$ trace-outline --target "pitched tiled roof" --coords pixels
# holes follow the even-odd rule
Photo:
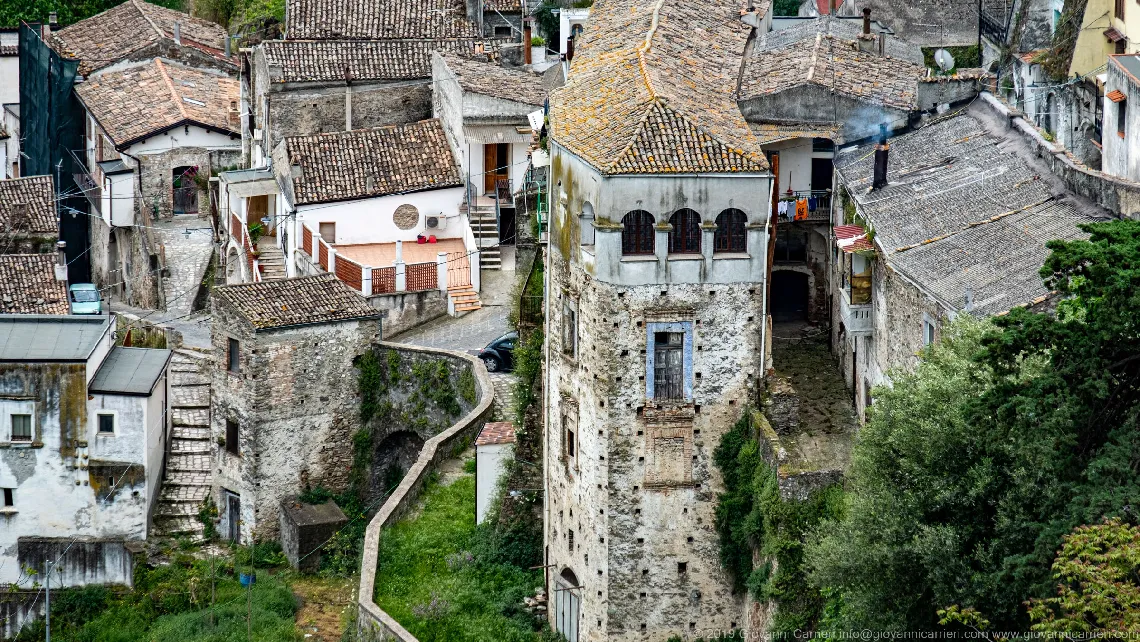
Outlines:
[[[238,81],[228,77],[209,73],[157,59],[119,71],[106,73],[77,85],[75,92],[117,148],[184,123],[191,123],[234,134],[240,134],[237,122],[231,120],[231,109],[236,107],[239,96]]]
[[[797,138],[825,138],[833,141],[837,139],[842,124],[830,122],[813,122],[793,123],[768,121],[750,122],[749,125],[760,144],[769,144]]]
[[[214,289],[214,295],[228,303],[257,330],[300,325],[316,324],[377,317],[380,313],[370,306],[360,293],[330,274],[222,286]]]
[[[547,94],[540,75],[522,70],[506,68],[490,62],[471,59],[444,53],[443,58],[451,72],[455,75],[462,88],[467,92],[502,98],[530,105],[540,106],[544,104]]]
[[[69,313],[66,282],[55,279],[56,254],[10,254],[0,256],[0,314],[58,314],[65,315]]]
[[[484,13],[485,19],[488,14],[492,14],[496,11],[503,13],[517,13],[522,11],[522,3],[518,0],[484,0]]]
[[[295,205],[364,198],[462,185],[454,158],[440,122],[436,118],[412,123],[349,131],[285,138],[286,158],[302,167],[302,177],[292,179]]]
[[[268,66],[280,68],[280,75],[271,69],[271,82],[291,82],[344,81],[346,68],[354,81],[431,78],[431,57],[434,50],[442,50],[472,56],[483,41],[474,39],[443,39],[436,40],[323,41],[306,40],[268,41],[261,43]]]
[[[52,180],[50,176],[34,176],[14,179],[0,180],[0,235],[10,230],[20,233],[41,234],[58,234],[58,226]]]
[[[925,74],[925,67],[910,61],[859,51],[856,42],[818,33],[775,49],[761,49],[746,62],[740,90],[741,98],[776,94],[797,86],[814,84],[854,98],[904,109],[917,108],[917,83]]]
[[[604,173],[747,172],[768,170],[766,159],[736,104],[734,91],[749,30],[739,20],[739,3],[727,0],[686,1],[682,0],[599,0],[592,6],[590,21],[571,66],[568,83],[551,95],[552,139]]]
[[[515,443],[516,439],[514,423],[508,422],[488,422],[481,430],[475,442],[476,446],[504,444]]]
[[[835,160],[840,184],[846,187],[874,235],[874,244],[893,268],[955,308],[964,310],[969,287],[975,314],[994,314],[1047,294],[1037,272],[1048,253],[1044,245],[1050,239],[1080,237],[1077,225],[1101,219],[1102,211],[1067,192],[1039,161],[1015,147],[1005,147],[1001,133],[990,129],[983,118],[973,116],[976,105],[964,114],[942,120],[890,140],[887,187],[871,191],[874,162],[870,144],[844,149]]]
[[[163,40],[173,41],[174,23],[178,21],[183,46],[195,48],[219,57],[224,50],[226,30],[217,24],[140,0],[128,0],[118,6],[69,26],[52,34],[51,44],[61,55],[80,59],[79,74],[85,75],[114,63],[139,50]]]
[[[813,38],[819,34],[830,35],[842,40],[854,41],[862,31],[861,20],[840,18],[825,15],[815,19],[805,19],[800,23],[760,34],[756,50],[765,51],[780,49],[794,43]],[[918,45],[896,37],[888,36],[886,41],[887,53],[890,57],[910,61],[923,66],[924,60],[922,48]]]
[[[477,24],[467,18],[465,0],[287,0],[287,39],[391,39],[480,38],[482,34]]]

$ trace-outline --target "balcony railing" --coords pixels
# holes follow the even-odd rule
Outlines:
[[[869,288],[843,288],[840,294],[840,314],[843,325],[849,334],[869,334],[873,332],[873,306],[870,300],[870,293]],[[854,304],[852,299],[859,302]]]
[[[816,221],[829,221],[830,217],[832,194],[831,190],[798,190],[790,193],[784,192],[777,204],[777,214],[778,212],[779,202],[787,202],[787,211],[782,220],[795,220],[796,202],[802,200],[808,201],[809,207],[807,217],[799,220]],[[813,200],[815,201],[815,209],[811,209],[810,205]]]

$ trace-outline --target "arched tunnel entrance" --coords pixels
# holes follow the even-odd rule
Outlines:
[[[788,270],[777,270],[772,272],[771,295],[770,306],[773,322],[787,322],[806,321],[808,317],[809,289],[809,277],[806,273]]]
[[[408,431],[398,431],[389,435],[377,445],[373,456],[371,480],[373,495],[377,496],[388,493],[398,486],[403,477],[416,461],[425,442],[418,434]]]

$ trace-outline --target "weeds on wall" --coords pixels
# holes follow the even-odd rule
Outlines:
[[[714,452],[714,461],[725,481],[725,491],[718,498],[715,524],[720,541],[720,557],[738,591],[746,589],[753,598],[762,602],[773,601],[778,605],[770,630],[777,634],[812,631],[828,606],[826,596],[808,582],[803,567],[803,541],[808,532],[824,519],[841,519],[843,508],[843,490],[836,484],[815,492],[805,501],[781,499],[776,471],[764,462],[758,437],[750,419],[752,410],[746,409],[741,419],[723,437]],[[753,551],[757,551],[763,563],[753,566]]]
[[[535,386],[542,369],[544,334],[542,329],[536,329],[524,339],[520,339],[513,353],[515,361],[514,373],[516,378],[515,384],[514,407],[515,422],[516,426],[524,426],[527,409],[537,401],[538,393]]]
[[[213,540],[217,535],[217,521],[219,516],[219,512],[216,504],[213,499],[212,495],[208,494],[200,506],[197,515],[198,520],[203,524],[204,529],[203,533],[206,540]]]

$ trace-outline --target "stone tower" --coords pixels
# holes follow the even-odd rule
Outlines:
[[[545,544],[551,624],[572,642],[706,637],[744,625],[743,596],[732,594],[731,581],[719,562],[713,510],[723,482],[711,459],[713,450],[753,398],[764,369],[771,173],[759,146],[732,97],[736,77],[721,70],[738,67],[748,30],[739,20],[739,3],[712,1],[597,0],[565,84],[550,98],[551,214],[547,268],[545,419]],[[703,39],[719,42],[714,52]]]

